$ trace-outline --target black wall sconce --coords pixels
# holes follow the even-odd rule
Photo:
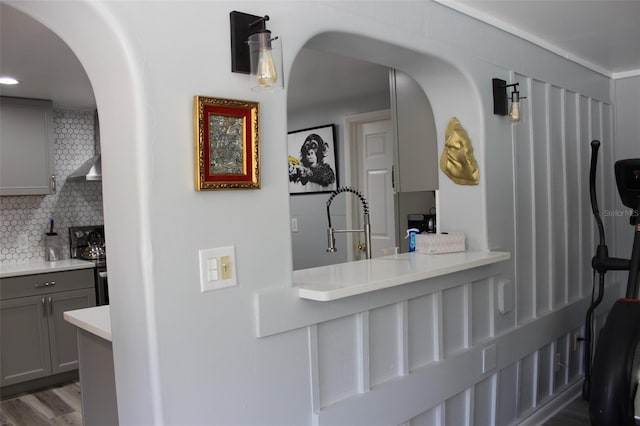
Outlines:
[[[266,23],[269,19],[268,14],[262,17],[235,11],[231,11],[230,16],[232,72],[250,74],[250,88],[255,91],[275,91],[283,89],[282,60],[281,49],[279,37],[271,38],[271,31],[266,29]]]
[[[511,122],[515,123],[519,122],[521,118],[520,103],[520,99],[526,99],[526,97],[521,97],[517,88],[520,83],[506,84],[507,81],[496,78],[492,78],[493,90],[494,114],[499,115],[508,115]],[[511,94],[511,106],[509,109],[508,105],[507,88],[513,86],[513,90]]]

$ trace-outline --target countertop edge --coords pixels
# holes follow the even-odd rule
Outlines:
[[[110,309],[109,305],[103,305],[101,306],[93,307],[64,312],[63,316],[66,321],[84,330],[108,341],[112,341],[110,317]]]
[[[95,263],[94,262],[77,259],[68,259],[54,262],[37,262],[27,263],[5,264],[0,264],[0,278],[9,278],[23,276],[66,271],[95,268]]]
[[[391,278],[383,279],[341,288],[328,289],[324,290],[301,287],[297,287],[299,298],[322,302],[326,302],[345,298],[414,282],[421,280],[428,279],[474,268],[488,265],[508,260],[511,258],[511,253],[507,252],[491,251],[483,252],[468,252],[492,255],[491,257],[485,257],[477,259],[467,260],[435,268],[416,271]]]

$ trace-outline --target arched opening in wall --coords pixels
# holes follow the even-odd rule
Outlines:
[[[144,154],[147,140],[143,124],[145,118],[140,103],[142,89],[126,45],[123,41],[126,37],[114,23],[104,4],[81,1],[66,3],[63,14],[59,5],[48,2],[11,2],[10,6],[42,25],[59,37],[75,55],[89,79],[95,95],[96,106],[100,113],[100,129],[103,172],[105,178],[102,182],[103,210],[109,254],[109,284],[110,308],[100,312],[107,312],[113,332],[114,369],[117,383],[118,414],[121,420],[135,418],[137,423],[152,424],[161,423],[161,414],[157,366],[157,355],[149,346],[156,328],[150,322],[148,289],[152,274],[144,268],[148,254],[149,229],[143,196],[144,189],[141,181],[147,172],[145,164],[139,160]],[[137,371],[134,387],[130,384],[131,377],[124,372]],[[126,329],[135,339],[123,339],[121,330]],[[136,400],[135,408],[128,402]]]
[[[451,72],[452,66],[441,59],[352,34],[326,33],[314,37],[298,52],[289,74],[287,107],[290,205],[293,263],[294,270],[345,262],[364,258],[364,233],[353,232],[336,234],[336,252],[328,252],[326,203],[333,188],[347,186],[361,192],[369,202],[372,233],[370,254],[375,257],[407,251],[406,230],[414,226],[424,230],[436,222],[436,193],[439,188],[438,155],[438,134],[435,106],[437,102],[451,105],[435,82],[450,79],[455,93],[455,85],[467,85],[459,72]],[[356,196],[340,194],[331,203],[331,222],[334,229],[363,229],[362,203]],[[311,183],[306,174],[313,174],[313,169],[304,163],[306,152],[303,146],[311,141],[316,134],[332,151],[321,155],[322,159],[335,169],[335,181],[328,180],[321,185]],[[424,92],[431,86],[434,94],[429,96]],[[447,124],[439,122],[438,126],[441,130]]]
[[[15,103],[23,113],[15,117],[12,129],[16,133],[3,134],[2,147],[4,153],[9,153],[17,174],[8,177],[3,170],[2,190],[14,190],[16,196],[3,197],[0,225],[11,220],[11,224],[0,235],[0,245],[4,248],[0,254],[0,263],[38,262],[45,259],[45,228],[54,235],[48,238],[57,240],[58,252],[53,254],[57,260],[83,256],[83,250],[71,250],[70,227],[103,225],[102,185],[100,180],[68,179],[81,165],[93,157],[100,149],[96,133],[97,123],[95,98],[89,78],[76,56],[65,42],[48,28],[24,13],[4,3],[0,3],[0,75],[15,77],[20,83],[13,85],[0,85],[0,96]],[[28,117],[40,117],[37,111],[41,102],[45,107],[47,116],[50,112],[54,131],[31,145],[29,155],[12,157],[15,144],[22,144],[20,136],[32,124]],[[43,176],[52,182],[45,190],[49,194],[27,195],[32,181],[21,181],[37,174],[49,165],[53,168]],[[28,212],[14,217],[10,211]],[[47,164],[36,162],[40,158],[49,160]],[[28,176],[22,176],[21,170],[28,170]],[[18,113],[11,108],[11,117]]]

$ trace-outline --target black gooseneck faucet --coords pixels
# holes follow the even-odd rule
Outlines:
[[[332,192],[326,203],[327,210],[328,226],[327,237],[328,235],[328,246],[327,251],[332,253],[337,251],[335,244],[335,233],[364,232],[365,236],[365,251],[367,259],[371,259],[371,230],[369,212],[369,206],[367,200],[361,192],[350,187],[340,187]],[[330,206],[333,200],[338,194],[345,192],[350,192],[358,196],[362,204],[364,220],[364,225],[363,229],[343,230],[334,230],[331,223]]]

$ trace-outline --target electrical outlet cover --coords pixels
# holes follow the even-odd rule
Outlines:
[[[497,359],[496,344],[487,347],[483,349],[483,374],[496,368],[496,357]]]
[[[514,297],[513,290],[513,286],[511,280],[505,279],[499,281],[498,286],[498,310],[500,314],[504,315],[508,313],[513,309]]]

